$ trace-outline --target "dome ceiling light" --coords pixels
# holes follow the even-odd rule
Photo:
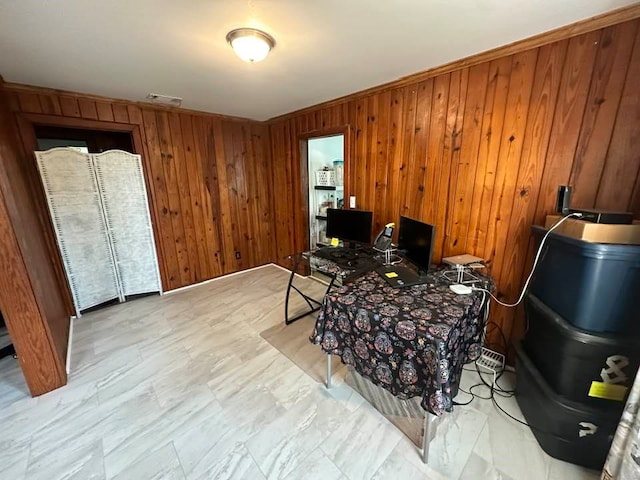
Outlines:
[[[226,36],[226,40],[234,50],[238,57],[247,62],[258,62],[264,60],[270,51],[275,45],[275,40],[268,34],[259,30],[251,28],[240,28],[230,31]]]

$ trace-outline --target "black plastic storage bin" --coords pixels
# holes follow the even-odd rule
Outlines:
[[[516,399],[524,416],[541,448],[550,455],[561,460],[594,469],[601,470],[608,454],[614,434],[621,416],[620,412],[592,408],[567,400],[553,392],[526,354],[520,345],[516,345]]]
[[[530,291],[572,325],[587,331],[635,335],[640,337],[640,246],[593,243],[580,240],[552,232],[547,239],[531,285]],[[533,232],[542,236],[546,231],[543,227],[532,226]]]
[[[528,325],[528,329],[522,343],[523,348],[543,377],[555,392],[569,400],[596,407],[613,409],[622,412],[629,390],[633,383],[640,361],[640,337],[605,335],[586,332],[572,326],[533,294],[527,294],[525,301],[525,313]]]

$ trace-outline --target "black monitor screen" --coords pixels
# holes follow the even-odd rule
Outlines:
[[[372,221],[373,215],[371,211],[336,209],[327,209],[327,226],[326,235],[330,238],[337,238],[346,241],[365,243],[370,243],[371,239]]]
[[[400,218],[398,244],[398,249],[406,251],[405,256],[409,260],[422,270],[426,271],[430,268],[433,246],[433,240],[435,236],[435,226],[406,217],[402,216]]]

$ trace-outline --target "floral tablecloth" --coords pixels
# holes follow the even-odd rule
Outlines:
[[[450,282],[444,278],[442,269],[429,274],[427,283],[399,289],[391,287],[373,270],[350,284],[334,288],[326,295],[310,341],[321,346],[325,352],[340,355],[342,362],[353,367],[363,376],[402,399],[421,396],[421,404],[424,409],[436,415],[451,411],[463,365],[479,357],[488,295],[478,291],[468,295],[457,295],[449,289]],[[492,285],[488,278],[483,280],[485,288]]]

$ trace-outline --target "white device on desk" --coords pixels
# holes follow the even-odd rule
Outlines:
[[[442,258],[443,263],[450,265],[455,267],[459,265],[472,268],[484,267],[484,259],[468,254],[463,254],[450,257]]]
[[[457,294],[468,294],[472,293],[473,289],[467,284],[472,284],[480,281],[481,280],[470,273],[465,272],[465,266],[458,264],[455,269],[455,271],[448,272],[444,272],[444,276],[451,281],[454,281],[447,274],[455,273],[456,275],[455,283],[454,283],[449,286],[452,291]],[[467,279],[465,279],[465,275],[467,275]]]
[[[460,284],[453,284],[448,287],[455,293],[464,295],[469,294],[473,293],[472,292],[472,288],[466,285]]]
[[[450,289],[456,293],[465,295],[472,293],[473,289],[471,285],[480,282],[480,278],[473,274],[473,270],[485,268],[484,260],[475,256],[466,254],[443,258],[443,263],[450,265],[455,268],[442,274],[451,282]]]

